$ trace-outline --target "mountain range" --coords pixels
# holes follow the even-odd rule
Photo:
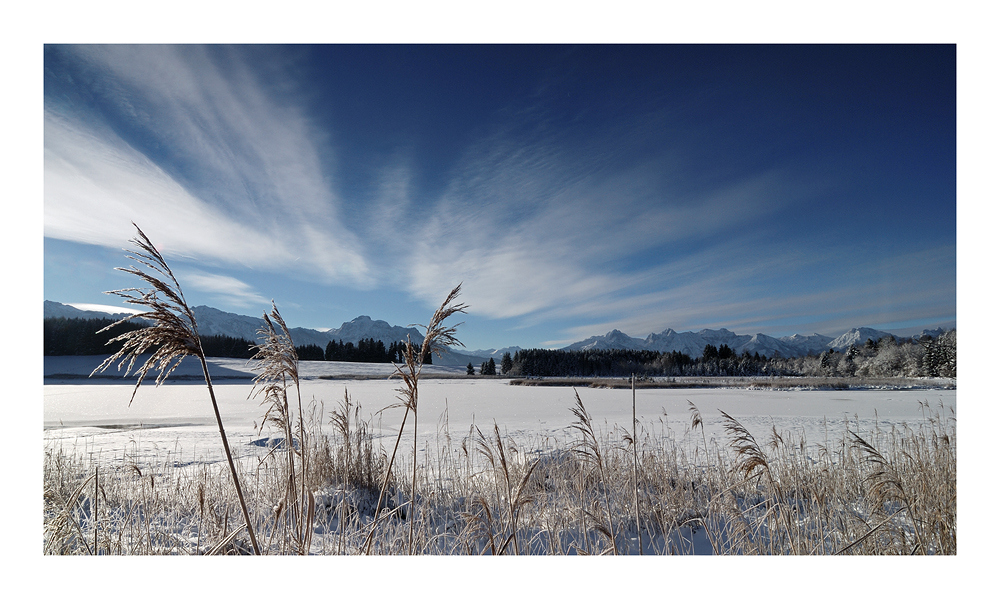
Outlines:
[[[288,329],[295,346],[316,345],[324,349],[330,341],[352,342],[356,345],[363,339],[372,339],[383,342],[386,347],[397,341],[406,341],[407,335],[415,345],[423,342],[423,336],[417,328],[391,325],[383,320],[374,320],[368,316],[362,315],[336,328],[324,331],[299,327]],[[221,335],[253,341],[257,339],[257,333],[265,324],[263,318],[253,317],[226,312],[207,306],[197,306],[192,309],[201,335]],[[44,318],[72,318],[93,319],[97,318],[116,319],[124,317],[125,313],[111,314],[103,311],[81,310],[69,305],[46,300],[44,304]],[[449,351],[440,358],[434,356],[434,363],[441,365],[464,365],[472,361],[477,367],[481,358]]]
[[[865,327],[852,329],[835,338],[818,334],[804,335],[798,334],[776,338],[760,333],[753,335],[739,335],[724,328],[718,330],[706,329],[696,332],[679,333],[669,328],[661,333],[652,333],[644,339],[630,337],[616,329],[602,336],[596,336],[571,344],[563,349],[569,350],[612,349],[651,350],[661,352],[677,351],[695,357],[701,356],[706,345],[720,346],[725,344],[739,356],[745,351],[751,354],[757,353],[767,357],[795,357],[819,353],[830,350],[843,351],[852,346],[864,344],[869,339],[876,341],[887,336],[898,340],[903,338],[887,332]],[[932,330],[924,330],[917,338],[923,335],[935,337],[945,331],[939,328]]]
[[[798,334],[776,338],[760,333],[753,335],[740,335],[726,329],[706,329],[696,332],[677,332],[669,328],[660,333],[652,333],[644,339],[631,337],[616,329],[602,336],[594,336],[562,348],[567,351],[597,349],[649,350],[663,352],[678,351],[694,357],[700,357],[706,345],[727,345],[738,355],[745,351],[768,357],[794,357],[819,353],[830,350],[843,351],[849,347],[888,336],[898,339],[904,338],[887,332],[865,327],[852,329],[835,338],[818,334],[806,335]],[[324,348],[332,340],[356,343],[369,338],[381,341],[387,346],[396,341],[402,341],[409,337],[413,343],[422,343],[423,335],[415,327],[400,327],[362,315],[338,327],[324,331],[300,327],[288,329],[296,346],[312,344]],[[223,335],[250,340],[257,339],[257,332],[264,324],[263,319],[226,312],[207,306],[198,306],[193,309],[200,333],[204,335]],[[521,347],[513,346],[500,349],[450,351],[439,359],[436,355],[433,363],[443,365],[464,365],[471,362],[474,366],[492,357],[498,365],[504,353],[516,353]],[[46,300],[44,304],[44,318],[120,318],[126,315],[90,310],[81,310],[69,305]],[[936,337],[945,331],[941,328],[923,331],[913,337],[918,338],[924,335]]]

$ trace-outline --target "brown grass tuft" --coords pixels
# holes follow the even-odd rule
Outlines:
[[[260,554],[259,548],[233,460],[212,385],[194,314],[186,302],[178,282],[162,256],[139,227],[133,223],[138,235],[130,241],[140,251],[126,250],[126,256],[153,272],[148,272],[137,266],[116,269],[137,276],[148,284],[150,289],[131,288],[107,292],[125,299],[127,303],[145,307],[146,312],[126,317],[101,330],[106,330],[136,318],[144,318],[154,323],[149,327],[127,332],[110,341],[124,341],[123,347],[103,362],[92,374],[102,371],[118,360],[120,369],[127,360],[126,377],[137,360],[148,348],[157,348],[138,370],[139,377],[130,400],[130,404],[149,370],[155,368],[161,371],[156,381],[157,386],[178,366],[185,356],[194,355],[199,358],[216,417],[225,452],[242,509],[245,522],[255,553]]]

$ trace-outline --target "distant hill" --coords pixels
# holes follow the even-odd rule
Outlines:
[[[45,300],[43,311],[44,318],[70,318],[93,319],[108,319],[117,320],[127,315],[127,312],[113,313],[105,311],[86,310],[82,310],[70,305],[64,304],[57,302]]]
[[[677,351],[695,358],[701,356],[706,345],[720,346],[724,344],[731,348],[738,355],[745,351],[751,354],[758,353],[762,356],[788,358],[820,353],[828,350],[843,351],[854,345],[862,345],[869,339],[876,341],[884,337],[901,338],[886,332],[864,327],[854,328],[835,338],[818,334],[806,335],[798,334],[776,338],[760,333],[753,335],[739,335],[724,328],[719,330],[706,329],[696,332],[679,333],[669,328],[661,333],[652,333],[644,339],[631,337],[616,329],[602,336],[594,336],[562,348],[567,351],[594,349],[620,349],[670,352]],[[922,335],[936,337],[944,331],[940,328],[926,331],[912,337],[918,338]]]
[[[522,350],[522,348],[517,346],[504,347],[506,348],[496,349],[474,350],[463,350],[464,354],[486,360],[493,358],[498,364],[505,353],[510,353],[512,357],[518,351]]]
[[[423,336],[417,328],[396,326],[382,320],[374,320],[368,316],[362,315],[336,328],[325,331],[298,327],[289,329],[293,343],[297,346],[313,344],[325,349],[326,345],[333,340],[356,344],[363,339],[372,339],[383,342],[386,347],[397,341],[405,341],[408,335],[414,344],[423,343]],[[207,306],[195,306],[193,310],[201,336],[220,335],[253,341],[257,340],[257,331],[264,326],[264,319],[226,312]],[[44,318],[118,319],[126,315],[94,311],[84,311],[65,304],[46,300],[44,304]],[[478,357],[450,352],[441,358],[434,356],[433,363],[443,365],[464,365],[470,362],[479,363]]]
[[[603,336],[595,336],[561,348],[567,351],[594,349],[621,349],[684,353],[692,357],[700,357],[706,345],[728,345],[737,355],[746,351],[768,357],[794,357],[821,353],[832,349],[842,352],[851,346],[864,344],[868,339],[876,340],[888,336],[898,339],[909,338],[870,328],[854,328],[835,338],[817,334],[805,335],[797,334],[776,338],[760,333],[753,335],[740,335],[726,329],[706,329],[696,332],[677,332],[669,328],[660,333],[652,333],[644,339],[631,337],[616,328]],[[407,334],[415,345],[423,342],[423,336],[417,328],[397,326],[362,315],[335,328],[324,331],[298,327],[289,330],[296,346],[312,344],[324,348],[332,340],[357,344],[362,339],[374,339],[388,346],[397,341],[405,341]],[[264,322],[261,318],[226,312],[207,306],[193,307],[201,335],[222,335],[254,341]],[[475,366],[492,357],[498,364],[504,353],[509,352],[512,356],[523,348],[512,346],[498,349],[451,351],[441,358],[434,356],[434,363],[442,365],[464,365],[470,362]],[[44,306],[44,318],[121,318],[125,314],[80,310],[68,305],[46,300]],[[917,338],[926,335],[935,338],[944,332],[940,327],[911,336]]]

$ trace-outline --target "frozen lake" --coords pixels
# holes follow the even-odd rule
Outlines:
[[[168,460],[184,463],[221,460],[221,446],[207,389],[198,379],[169,381],[158,387],[144,383],[129,406],[133,385],[108,379],[82,379],[70,377],[89,373],[100,360],[83,357],[46,359],[46,375],[65,374],[65,379],[47,378],[44,387],[44,440],[106,461],[119,461],[127,451],[131,459]],[[701,411],[708,440],[726,441],[719,409],[739,420],[763,445],[773,428],[797,441],[803,435],[810,446],[841,436],[845,426],[866,431],[881,428],[916,424],[932,413],[953,418],[957,395],[955,389],[866,390],[639,389],[636,393],[636,413],[641,428],[653,435],[667,435],[682,443],[689,442],[689,400]],[[553,441],[570,441],[574,390],[569,387],[509,386],[506,380],[473,378],[427,379],[420,381],[418,432],[424,446],[437,447],[448,431],[456,447],[474,425],[487,432],[495,421],[502,432],[530,448],[541,448]],[[348,374],[390,375],[392,366],[304,362],[301,367],[303,404],[307,415],[313,407],[326,433],[333,433],[328,414],[342,401],[346,389],[355,405],[361,405],[362,417],[371,420],[374,435],[391,448],[403,414],[402,408],[392,408],[400,380],[324,380],[317,377]],[[256,431],[266,409],[252,398],[252,373],[242,360],[211,359],[211,368],[220,409],[231,444],[247,457],[259,451],[251,442],[276,431]],[[631,426],[632,390],[581,388],[576,389],[597,426],[606,433]],[[197,361],[188,359],[175,374],[197,377],[201,373]],[[429,367],[425,373],[452,374],[465,368]],[[405,434],[412,435],[411,416]],[[294,391],[290,391],[290,402],[295,403]]]

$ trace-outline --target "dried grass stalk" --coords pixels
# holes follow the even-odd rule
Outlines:
[[[601,532],[610,540],[614,554],[618,554],[611,514],[611,506],[609,494],[609,487],[605,471],[605,461],[592,424],[592,418],[586,410],[578,393],[574,388],[576,404],[571,410],[577,420],[570,426],[581,433],[581,439],[574,448],[574,453],[582,458],[585,463],[592,463],[596,468],[600,477],[605,501],[605,512],[607,520],[607,527],[597,526],[597,529]]]
[[[389,461],[375,509],[376,516],[365,542],[365,554],[369,553],[376,525],[379,520],[377,515],[385,495],[385,491],[408,415],[412,411],[414,418],[413,463],[411,486],[410,532],[408,544],[410,553],[412,554],[416,477],[418,383],[424,362],[431,353],[439,356],[451,346],[465,347],[456,337],[457,327],[461,325],[445,326],[444,320],[457,313],[465,313],[467,305],[454,303],[462,291],[460,283],[448,295],[440,307],[436,310],[427,326],[415,325],[425,329],[425,336],[418,352],[408,336],[404,350],[405,369],[396,364],[396,371],[392,376],[403,378],[404,386],[398,390],[400,405],[406,409],[393,451]]]
[[[790,545],[792,541],[792,529],[791,516],[788,508],[781,507],[783,493],[778,481],[774,476],[766,455],[760,447],[751,433],[740,423],[721,409],[720,412],[724,419],[724,427],[731,438],[730,445],[736,454],[735,472],[742,475],[744,481],[753,477],[758,469],[766,481],[769,491],[768,508],[764,516],[773,515],[776,522],[780,521],[785,527]]]
[[[199,358],[216,417],[221,437],[247,528],[255,553],[259,555],[260,551],[243,495],[211,381],[194,314],[186,302],[178,282],[162,256],[139,227],[133,223],[138,235],[130,241],[139,250],[126,250],[126,257],[141,265],[115,269],[137,276],[148,284],[150,288],[130,288],[106,292],[123,298],[128,304],[144,307],[146,311],[123,318],[99,331],[103,332],[132,319],[142,319],[152,322],[151,326],[127,332],[112,339],[108,343],[123,341],[123,348],[102,362],[91,374],[102,372],[117,361],[119,372],[126,363],[125,376],[129,375],[137,360],[150,348],[156,349],[137,370],[138,378],[129,405],[150,369],[160,370],[155,383],[160,385],[187,355],[193,355]]]
[[[308,453],[304,422],[298,367],[298,357],[288,328],[273,301],[271,314],[263,313],[264,326],[257,331],[260,342],[254,346],[255,370],[261,371],[254,380],[254,396],[265,395],[262,404],[270,404],[265,416],[265,422],[269,421],[282,429],[285,435],[289,469],[288,487],[286,492],[291,508],[288,513],[294,522],[296,547],[299,553],[308,553],[308,547],[306,543],[310,521],[307,508],[309,500],[306,487],[308,474],[306,457]],[[298,405],[298,446],[296,449],[287,391],[293,384],[296,390]],[[293,499],[296,494],[296,477],[294,459],[296,452],[300,455],[299,480],[297,501]]]
[[[852,431],[848,431],[852,438],[852,445],[861,451],[866,462],[873,467],[873,471],[862,481],[866,484],[868,491],[881,506],[888,502],[901,501],[910,516],[917,542],[913,550],[926,549],[920,530],[920,523],[914,512],[914,507],[909,495],[904,487],[903,478],[891,460],[887,458],[877,449]]]
[[[500,487],[497,477],[498,471],[497,464],[500,464],[499,473],[503,479],[506,495],[505,495],[511,531],[507,538],[496,553],[503,554],[508,544],[513,542],[515,555],[521,555],[517,534],[519,526],[518,522],[521,508],[531,503],[533,499],[526,491],[527,485],[532,474],[540,462],[537,458],[529,467],[516,485],[512,485],[512,469],[507,455],[509,448],[505,447],[498,425],[494,421],[494,432],[492,440],[488,440],[477,426],[475,429],[478,435],[475,440],[477,452],[489,462],[494,473],[495,483],[494,487],[499,495]],[[485,505],[485,499],[480,497],[477,499]],[[500,502],[498,496],[498,515]],[[493,540],[491,536],[491,546]]]

